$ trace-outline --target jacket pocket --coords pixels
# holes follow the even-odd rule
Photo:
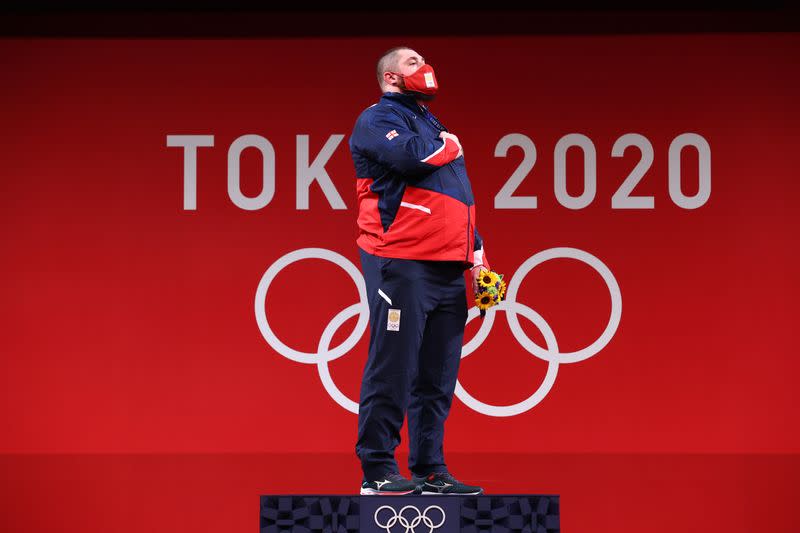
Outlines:
[[[410,202],[401,201],[400,207],[403,207],[417,210],[430,216],[431,212],[429,207],[419,204],[410,203]]]
[[[378,256],[378,262],[380,273],[382,278],[388,277],[389,273],[389,268],[392,262],[392,258],[386,257]]]

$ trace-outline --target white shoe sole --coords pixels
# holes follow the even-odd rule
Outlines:
[[[367,495],[390,496],[400,496],[404,495],[413,494],[415,490],[403,491],[381,491],[374,489],[361,487],[360,492],[361,495]]]
[[[423,490],[421,495],[442,496],[457,496],[478,495],[482,495],[483,491],[472,492],[468,493],[443,493]]]

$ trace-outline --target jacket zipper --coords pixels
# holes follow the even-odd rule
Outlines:
[[[467,224],[467,246],[465,258],[465,262],[468,262],[469,251],[470,245],[470,234],[469,230],[470,224],[470,215],[469,206],[467,206],[468,221]]]
[[[468,204],[466,207],[468,218],[467,216],[466,237],[466,249],[465,262],[468,262],[469,251],[470,245],[470,234],[469,236],[470,222],[471,218]],[[462,189],[465,199],[466,197],[466,191],[462,181],[458,173],[454,171],[451,166],[451,169],[456,177]]]
[[[437,130],[442,131],[448,131],[444,127],[429,111],[426,113],[427,109],[417,104],[425,118],[436,127]],[[468,262],[470,243],[470,225],[471,217],[468,204],[466,207],[467,211],[466,242],[466,247],[465,262]],[[449,167],[457,179],[461,188],[465,198],[466,198],[466,190],[460,177],[457,172],[454,171],[452,167]],[[448,166],[452,165],[448,162]],[[431,120],[431,117],[436,120]]]

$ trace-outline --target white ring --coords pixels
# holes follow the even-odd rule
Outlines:
[[[269,325],[266,315],[265,302],[267,292],[272,281],[281,270],[292,263],[305,259],[316,258],[333,262],[345,270],[353,280],[357,288],[361,305],[366,306],[366,288],[364,280],[359,269],[345,257],[330,250],[318,248],[304,248],[288,253],[280,258],[268,268],[259,282],[255,298],[255,312],[257,324],[262,335],[271,347],[289,359],[298,362],[310,364],[317,363],[321,360],[330,361],[342,356],[354,347],[363,334],[367,326],[369,316],[367,312],[361,314],[355,328],[349,337],[341,344],[327,353],[309,353],[296,350],[284,344],[274,333]]]
[[[369,310],[367,305],[362,303],[358,303],[350,306],[339,313],[335,316],[324,330],[319,343],[318,348],[318,353],[325,353],[328,351],[330,342],[334,334],[342,324],[357,313],[362,313],[362,316],[369,316]],[[324,387],[331,397],[341,406],[352,413],[357,414],[359,407],[358,403],[348,398],[345,394],[341,392],[332,379],[328,365],[328,360],[321,358],[317,363],[319,375]]]
[[[608,268],[596,257],[584,251],[573,248],[562,247],[545,250],[534,255],[524,262],[514,274],[509,282],[506,301],[514,302],[522,279],[536,266],[548,260],[559,258],[570,258],[585,262],[599,273],[607,285],[611,298],[611,311],[609,321],[603,333],[590,345],[578,351],[563,353],[542,348],[525,335],[514,312],[507,313],[507,320],[512,333],[519,343],[528,351],[541,359],[549,362],[553,361],[559,363],[573,363],[587,359],[593,356],[606,346],[613,336],[620,322],[622,305],[621,292],[616,280]]]
[[[388,532],[391,528],[398,520],[398,515],[395,509],[388,505],[384,505],[377,508],[373,516],[375,524],[384,529]],[[385,525],[381,525],[378,520],[378,513],[385,508],[391,510],[393,514],[389,519]]]
[[[555,382],[559,363],[555,361],[549,361],[546,374],[538,389],[526,399],[513,405],[503,406],[492,405],[479,401],[467,392],[457,379],[456,383],[455,394],[461,401],[474,410],[484,415],[499,417],[514,416],[529,410],[539,403],[549,392]],[[558,346],[554,333],[543,317],[530,308],[517,302],[510,302],[506,300],[500,304],[488,309],[484,321],[490,317],[494,318],[494,309],[505,311],[507,315],[518,312],[527,318],[538,327],[542,333],[546,343],[552,351],[558,351]],[[469,312],[467,323],[479,315],[478,307],[472,307]],[[462,349],[462,358],[471,352],[465,352],[467,346]],[[517,311],[508,309],[513,306]]]

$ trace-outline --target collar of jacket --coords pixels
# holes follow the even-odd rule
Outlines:
[[[417,112],[422,112],[425,108],[417,102],[417,100],[414,96],[407,94],[403,93],[391,92],[384,92],[383,97],[390,101],[397,102]]]

